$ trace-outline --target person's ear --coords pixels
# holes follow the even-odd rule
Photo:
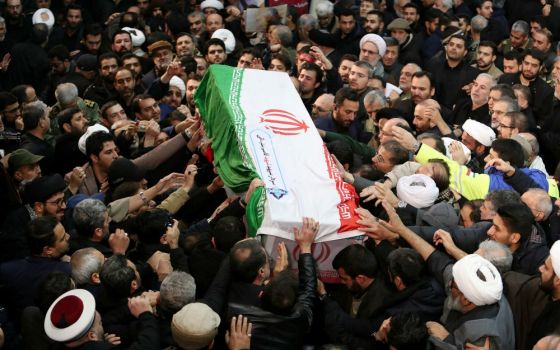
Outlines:
[[[94,238],[99,239],[101,239],[102,238],[104,233],[103,232],[103,228],[97,228],[95,229],[93,234]]]
[[[88,341],[101,341],[101,339],[98,339],[96,332],[92,331],[88,331],[87,335]]]
[[[90,281],[95,285],[99,285],[101,283],[100,278],[100,276],[98,272],[93,272],[90,277]]]
[[[66,133],[70,133],[71,132],[71,128],[70,124],[66,123],[64,123],[63,126],[63,128]]]
[[[54,255],[55,251],[53,247],[49,246],[44,246],[42,250],[42,255],[48,257],[52,257]]]
[[[433,97],[435,94],[435,87],[432,87],[430,91],[430,97]]]
[[[90,160],[91,160],[93,164],[95,164],[99,162],[99,157],[96,155],[92,154],[91,156],[90,154]]]
[[[35,202],[33,206],[33,208],[35,212],[38,216],[42,216],[45,210],[45,204],[40,202]]]
[[[356,282],[361,286],[363,286],[365,284],[367,277],[363,275],[360,274],[355,277]]]
[[[21,182],[23,179],[23,175],[20,170],[16,170],[13,175],[15,179],[19,182]]]
[[[131,294],[135,292],[139,287],[138,283],[136,279],[136,277],[131,283]]]
[[[510,243],[512,244],[516,244],[520,242],[521,240],[521,234],[519,233],[514,233],[510,235]]]
[[[394,283],[397,290],[400,291],[405,289],[406,287],[403,282],[400,276],[396,276],[393,280]]]

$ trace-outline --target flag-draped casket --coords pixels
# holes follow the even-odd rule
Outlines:
[[[343,182],[298,93],[288,75],[284,73],[250,69],[241,69],[220,65],[212,65],[199,86],[195,98],[207,135],[211,138],[215,165],[226,186],[238,194],[246,191],[251,181],[258,176],[267,186],[256,191],[248,204],[247,219],[252,234],[270,235],[288,240],[293,239],[293,226],[301,226],[303,216],[313,217],[320,222],[320,229],[316,242],[327,242],[361,235],[356,222],[357,195],[353,187]]]

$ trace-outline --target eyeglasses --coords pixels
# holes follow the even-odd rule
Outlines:
[[[66,199],[63,197],[59,199],[54,201],[47,201],[45,202],[51,204],[55,204],[59,207],[62,207],[65,203],[66,205]]]

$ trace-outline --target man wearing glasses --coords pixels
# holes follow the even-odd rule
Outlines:
[[[59,174],[54,175],[38,177],[24,186],[24,191],[23,206],[8,214],[1,231],[0,238],[0,246],[1,256],[6,260],[25,257],[30,254],[30,248],[26,236],[26,229],[29,222],[38,217],[49,216],[54,217],[59,223],[63,220],[66,207],[65,193],[67,186],[63,179]]]

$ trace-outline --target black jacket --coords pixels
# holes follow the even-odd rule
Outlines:
[[[543,126],[545,122],[551,116],[553,108],[553,103],[554,91],[552,87],[548,85],[545,81],[538,77],[530,83],[529,87],[532,97],[533,104],[531,105],[536,123],[540,126]],[[520,77],[520,73],[511,73],[502,75],[499,80],[499,83],[503,83],[511,85],[517,84],[521,84]]]
[[[161,350],[160,341],[160,335],[158,329],[158,324],[157,320],[153,314],[149,312],[145,312],[138,317],[138,322],[139,328],[138,335],[135,341],[128,347],[125,349],[132,350]],[[121,347],[117,347],[104,341],[91,341],[93,342],[88,342],[75,349],[84,350],[96,350],[117,349],[121,349]]]
[[[313,317],[313,305],[315,300],[316,280],[315,262],[311,254],[301,254],[298,261],[299,275],[299,292],[297,302],[293,308],[292,313],[288,316],[277,315],[254,306],[230,303],[227,320],[231,320],[232,317],[241,314],[247,316],[252,325],[251,349],[276,349],[280,350],[289,349],[298,349],[302,348],[303,338],[310,328]]]

